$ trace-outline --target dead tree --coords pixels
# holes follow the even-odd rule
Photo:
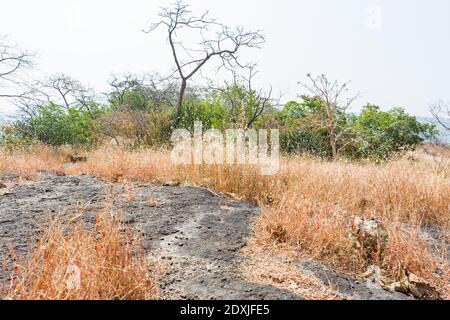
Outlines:
[[[32,99],[35,105],[39,105],[52,104],[64,109],[76,108],[80,110],[86,110],[92,118],[94,117],[93,113],[96,103],[96,94],[92,89],[85,86],[79,81],[65,74],[55,74],[42,81],[37,81],[31,85],[33,94]]]
[[[159,16],[162,20],[152,24],[148,30],[143,31],[149,33],[162,26],[167,32],[167,40],[169,44],[175,65],[174,75],[177,74],[181,82],[177,102],[176,110],[175,127],[178,126],[181,119],[181,112],[188,81],[202,69],[207,63],[215,58],[219,60],[219,68],[223,67],[232,69],[242,65],[238,58],[238,53],[242,47],[253,48],[260,48],[265,41],[263,36],[260,31],[247,31],[242,27],[231,28],[209,17],[209,12],[206,12],[199,16],[194,15],[191,11],[190,6],[181,1],[177,1],[171,8],[162,8]],[[179,40],[182,31],[196,31],[200,37],[199,43],[194,47],[186,44]]]
[[[86,87],[80,82],[65,74],[58,74],[51,76],[46,80],[37,83],[41,86],[41,93],[47,98],[48,102],[59,106],[66,109],[77,107],[81,109],[89,109],[89,105],[94,101],[93,96],[94,94],[92,90]]]
[[[22,85],[27,89],[26,94],[14,97],[13,103],[21,112],[18,121],[27,122],[27,119],[32,119],[39,116],[40,108],[49,105],[54,105],[60,108],[65,109],[75,108],[87,111],[91,118],[95,119],[94,109],[97,108],[97,97],[93,90],[84,86],[78,81],[66,75],[58,74],[50,77],[42,81],[36,81]]]
[[[170,79],[163,78],[156,74],[132,75],[134,74],[113,74],[109,82],[112,89],[112,91],[107,94],[109,100],[117,108],[122,108],[126,104],[125,99],[127,93],[133,92],[139,95],[142,100],[143,105],[139,106],[139,110],[151,111],[147,109],[147,104],[151,103],[153,110],[162,110],[164,107],[173,105],[173,101],[175,96],[176,86]]]
[[[433,116],[436,120],[445,130],[450,131],[450,105],[445,103],[445,102],[441,100],[436,103],[430,107],[430,110]]]
[[[299,82],[310,94],[320,99],[323,104],[323,110],[320,110],[318,117],[309,119],[313,124],[322,128],[326,128],[329,139],[329,143],[332,153],[333,160],[337,160],[341,151],[347,147],[352,142],[343,142],[343,139],[352,129],[345,124],[346,113],[353,101],[357,99],[360,95],[349,96],[349,82],[339,83],[338,81],[330,82],[324,74],[314,77],[307,73],[308,83]]]
[[[21,75],[22,71],[32,66],[32,59],[33,55],[22,50],[8,43],[6,36],[0,36],[0,89],[6,90],[6,88],[12,91],[10,92],[4,92],[0,91],[0,98],[17,98],[26,96],[27,92],[26,90],[15,93],[14,91],[18,88],[22,89],[22,82]],[[13,85],[15,89],[10,88]]]

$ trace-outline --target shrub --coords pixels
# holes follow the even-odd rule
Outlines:
[[[313,131],[309,129],[304,129],[300,128],[296,129],[288,128],[281,131],[280,136],[280,147],[281,151],[285,153],[308,154],[325,158],[329,158],[331,155],[330,149],[326,133],[318,131]]]
[[[87,146],[91,144],[93,137],[92,118],[88,111],[75,108],[69,108],[65,109],[53,104],[48,104],[50,105],[38,107],[36,112],[36,116],[18,121],[16,125],[18,136],[24,139],[34,139],[46,144],[53,146],[71,145],[73,146],[78,145]]]
[[[19,259],[15,261],[13,266],[14,276],[7,294],[9,299],[32,300],[113,300],[133,300],[154,299],[158,297],[158,288],[154,280],[149,274],[144,256],[141,252],[140,247],[134,243],[132,236],[124,234],[122,225],[116,220],[110,217],[109,213],[99,213],[93,230],[88,231],[82,221],[68,224],[56,219],[52,221],[49,228],[45,231],[34,249],[25,260]]]
[[[413,116],[408,115],[403,108],[395,108],[387,112],[381,111],[379,107],[370,104],[365,107],[360,115],[355,120],[353,129],[357,138],[356,143],[346,151],[347,155],[353,158],[369,158],[377,160],[388,160],[393,154],[413,149],[426,140],[431,138],[438,134],[434,125],[421,123]]]
[[[212,128],[219,129],[223,129],[225,125],[225,115],[226,111],[223,105],[214,101],[204,100],[191,100],[184,103],[181,115],[180,127],[185,128],[191,131],[195,130],[194,129],[194,121],[201,121],[203,125],[203,130]]]

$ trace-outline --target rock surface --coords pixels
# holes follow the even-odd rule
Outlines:
[[[0,196],[0,262],[5,258],[11,247],[17,254],[27,254],[31,244],[30,240],[36,236],[51,216],[59,214],[67,218],[82,210],[84,219],[91,225],[95,220],[95,216],[111,199],[116,210],[121,211],[125,223],[140,233],[144,248],[150,252],[155,252],[161,259],[169,262],[161,286],[163,294],[169,298],[202,299],[301,299],[292,293],[267,285],[262,285],[248,282],[235,272],[242,257],[236,252],[245,245],[249,236],[252,219],[258,214],[258,208],[242,202],[232,202],[214,195],[207,190],[190,187],[159,187],[146,184],[106,184],[89,175],[72,177],[43,173],[41,179],[35,182],[28,182],[11,189],[10,193]],[[7,276],[2,270],[0,280],[5,280]]]
[[[379,284],[368,281],[342,276],[318,262],[312,261],[303,261],[298,264],[299,268],[310,272],[324,283],[329,285],[339,292],[356,300],[406,300],[411,299],[410,297],[401,293],[391,293],[383,289]]]
[[[108,206],[113,206],[117,212],[121,213],[125,224],[140,234],[140,239],[145,250],[153,258],[164,264],[164,273],[160,284],[164,297],[176,299],[302,299],[289,291],[270,286],[249,282],[238,272],[240,263],[246,258],[237,252],[247,244],[253,220],[259,213],[259,208],[240,201],[232,201],[219,197],[204,189],[172,185],[158,186],[133,182],[112,184],[103,182],[90,175],[66,176],[42,171],[40,180],[26,182],[14,186],[15,175],[3,176],[13,187],[0,197],[0,261],[4,260],[12,248],[18,255],[25,255],[33,244],[31,240],[36,238],[49,220],[57,215],[68,219],[83,211],[82,216],[89,226],[94,224],[96,213]],[[356,299],[402,299],[407,297],[400,294],[393,295],[381,289],[374,288],[362,281],[341,277],[334,272],[314,262],[302,262],[299,266],[304,270],[311,272],[325,283],[337,286],[339,291]],[[6,280],[7,274],[0,268],[0,281]]]

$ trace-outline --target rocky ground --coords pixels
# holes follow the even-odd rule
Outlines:
[[[68,177],[43,172],[38,180],[17,183],[17,176],[10,174],[1,178],[7,188],[0,189],[0,262],[13,249],[16,253],[25,255],[32,245],[32,242],[52,216],[72,217],[76,213],[83,212],[83,217],[89,224],[94,221],[96,213],[109,205],[122,214],[123,220],[128,226],[140,234],[144,250],[164,264],[164,275],[160,283],[163,295],[168,298],[195,299],[303,299],[292,292],[269,285],[253,283],[240,273],[239,265],[247,258],[238,251],[246,245],[251,234],[253,220],[259,213],[258,208],[240,201],[231,201],[216,195],[207,190],[193,187],[157,186],[135,182],[110,184],[100,181],[93,176],[87,175]],[[403,299],[408,298],[401,294],[392,295],[378,287],[367,282],[343,277],[315,262],[298,262],[298,268],[308,272],[344,295],[354,299]],[[0,272],[0,281],[5,281],[7,276],[4,271]]]

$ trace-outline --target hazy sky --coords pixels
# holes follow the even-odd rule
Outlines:
[[[439,99],[450,101],[450,1],[446,0],[276,0],[208,0],[191,0],[194,11],[201,12],[206,8],[222,22],[232,25],[239,24],[252,29],[263,29],[268,41],[262,50],[245,52],[244,59],[258,62],[260,72],[256,84],[267,87],[270,83],[275,90],[284,93],[283,100],[291,99],[303,92],[297,82],[305,79],[305,73],[326,73],[331,79],[352,80],[352,89],[364,93],[354,106],[372,102],[384,107],[403,106],[410,112],[417,115],[428,115],[428,105]],[[24,48],[38,53],[35,70],[33,76],[40,77],[59,72],[66,73],[100,91],[107,90],[106,81],[111,73],[130,72],[139,73],[152,71],[167,72],[172,62],[169,52],[161,32],[149,35],[140,31],[154,21],[160,6],[169,5],[171,1],[151,0],[134,0],[122,1],[100,0],[63,1],[59,0],[22,0],[8,1],[2,0],[0,16],[0,34],[9,34],[11,39]],[[0,106],[5,112],[6,104],[0,101]]]

